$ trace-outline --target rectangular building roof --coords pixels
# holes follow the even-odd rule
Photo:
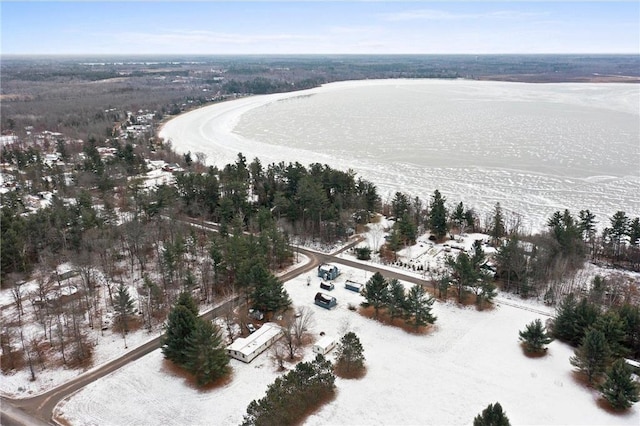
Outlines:
[[[250,355],[257,349],[275,337],[282,333],[281,327],[274,323],[265,323],[265,324],[246,338],[237,338],[231,345],[227,346],[227,350],[237,351],[248,357]]]

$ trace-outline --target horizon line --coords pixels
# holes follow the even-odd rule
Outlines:
[[[535,56],[544,55],[548,56],[559,55],[601,55],[640,56],[640,52],[542,52],[538,53],[510,52],[480,53],[467,52],[465,53],[0,53],[1,57],[16,56],[30,56],[67,57],[90,56],[118,56],[122,57],[127,56],[494,56],[499,55],[506,56],[510,55],[529,56]]]

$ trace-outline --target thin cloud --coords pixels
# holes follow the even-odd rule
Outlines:
[[[203,44],[221,44],[250,45],[258,43],[271,42],[296,41],[306,41],[313,40],[316,38],[306,35],[282,33],[276,34],[257,34],[235,33],[221,33],[202,30],[188,30],[186,31],[172,31],[165,33],[131,32],[125,32],[117,34],[110,34],[111,37],[116,37],[122,40],[134,41],[138,44],[167,45],[182,45],[190,43]]]
[[[413,21],[417,20],[428,21],[448,21],[469,20],[492,19],[507,19],[511,20],[518,19],[526,19],[536,17],[546,16],[546,13],[540,13],[506,10],[478,13],[458,13],[433,9],[417,9],[381,15],[381,19],[389,21]]]

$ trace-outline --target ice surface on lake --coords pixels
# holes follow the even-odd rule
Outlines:
[[[628,84],[536,84],[452,80],[375,80],[369,81],[335,83],[302,92],[254,97],[203,108],[170,121],[160,133],[181,152],[206,152],[210,163],[221,165],[234,160],[237,153],[242,151],[249,161],[258,156],[263,163],[297,161],[305,165],[318,162],[342,169],[350,168],[376,184],[384,199],[399,190],[427,199],[437,187],[452,204],[461,201],[476,208],[483,219],[498,201],[505,209],[522,214],[525,229],[540,229],[553,211],[568,208],[576,214],[580,209],[590,209],[602,224],[618,209],[634,217],[640,213],[640,86]]]

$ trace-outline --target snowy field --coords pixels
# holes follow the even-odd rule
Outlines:
[[[460,308],[452,304],[435,303],[434,311],[438,318],[436,326],[425,335],[415,335],[365,318],[347,308],[348,304],[359,304],[361,296],[343,288],[346,279],[362,282],[369,278],[363,271],[344,267],[332,295],[338,299],[338,308],[328,311],[313,305],[313,298],[318,289],[318,279],[312,275],[311,286],[306,286],[307,274],[285,283],[286,288],[297,307],[308,306],[314,313],[313,333],[318,339],[321,332],[338,337],[347,331],[354,331],[362,341],[366,357],[367,375],[359,380],[337,379],[337,397],[307,419],[306,425],[345,424],[368,424],[420,425],[470,424],[475,416],[490,403],[500,402],[513,424],[580,425],[636,425],[640,423],[640,410],[637,405],[624,415],[612,415],[597,406],[598,394],[576,383],[568,359],[574,352],[569,346],[556,342],[550,344],[547,357],[535,359],[525,357],[518,343],[518,331],[534,319],[549,317],[529,310],[553,312],[543,305],[518,301],[519,307],[498,304],[494,310],[479,312],[472,307]],[[145,425],[152,424],[175,425],[198,425],[202,424],[235,425],[240,423],[250,401],[263,397],[267,387],[279,374],[266,351],[249,365],[231,359],[232,379],[227,385],[208,391],[200,391],[187,384],[183,378],[171,375],[159,350],[86,387],[58,406],[57,413],[72,425]],[[305,347],[305,360],[313,359],[311,347]]]
[[[103,331],[98,327],[85,329],[87,336],[87,342],[92,348],[93,354],[92,358],[93,366],[87,369],[49,366],[45,369],[36,368],[36,380],[31,382],[29,370],[27,366],[20,370],[2,373],[0,383],[0,394],[12,398],[28,398],[46,392],[75,378],[81,374],[90,374],[105,364],[124,355],[134,349],[161,335],[163,331],[162,324],[157,323],[149,330],[143,327],[126,334],[126,345],[121,333],[112,330],[110,326]],[[34,337],[42,338],[43,332],[42,326],[36,320],[32,304],[29,300],[37,290],[37,284],[36,280],[25,282],[21,287],[23,303],[25,314],[23,318],[25,325],[24,329],[25,339],[29,340]],[[13,296],[10,289],[5,289],[0,292],[0,322],[4,324],[16,321],[17,317]],[[107,307],[108,303],[108,298],[105,287],[102,286],[102,309],[109,318],[113,318],[113,310]],[[277,274],[280,275],[288,272],[292,269],[303,266],[310,261],[305,255],[298,255],[298,262]],[[68,288],[77,290],[80,285],[78,276],[66,281]],[[136,286],[130,285],[127,289],[137,304],[139,300]],[[73,269],[73,265],[69,262],[58,266],[58,272],[62,273]],[[214,305],[202,305],[201,312],[211,309]],[[95,271],[94,277],[100,283],[102,279],[99,272]],[[142,285],[142,280],[139,276],[134,281],[137,285]],[[218,304],[224,301],[218,300]]]
[[[160,133],[179,152],[204,152],[208,163],[220,166],[234,161],[239,151],[250,161],[256,156],[264,163],[298,161],[304,166],[317,161],[343,170],[351,169],[376,184],[384,200],[399,190],[428,200],[436,187],[452,203],[462,202],[477,209],[482,220],[498,201],[507,212],[521,214],[524,231],[537,231],[554,211],[568,208],[576,214],[580,209],[590,209],[602,225],[616,211],[623,210],[632,216],[640,215],[640,143],[640,91],[637,85],[609,84],[535,84],[454,80],[369,80],[333,83],[305,91],[250,97],[205,107],[182,115],[166,123]]]

